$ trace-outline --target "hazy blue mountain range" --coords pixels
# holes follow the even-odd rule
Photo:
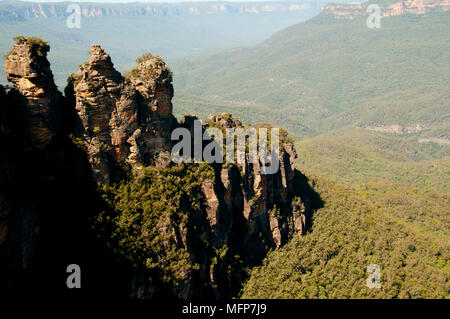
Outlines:
[[[39,3],[15,1],[2,1],[0,5],[0,28],[2,32],[0,40],[0,52],[6,54],[13,42],[11,38],[17,35],[38,36],[52,43],[52,49],[49,56],[58,86],[64,86],[67,78],[86,57],[87,53],[85,49],[93,43],[100,43],[111,53],[118,68],[122,70],[131,68],[134,57],[148,51],[161,56],[170,62],[177,58],[238,46],[258,43],[277,31],[294,24],[312,17],[319,13],[326,1],[307,1],[303,2],[277,1],[249,2],[217,2],[149,3],[81,3],[81,29],[68,29],[66,21],[71,12],[65,12],[70,3],[66,2]],[[0,82],[6,82],[3,71],[0,76]]]

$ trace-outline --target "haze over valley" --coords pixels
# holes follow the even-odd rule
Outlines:
[[[131,69],[135,57],[149,50],[158,54],[170,62],[193,55],[199,55],[225,48],[255,44],[265,39],[278,30],[316,16],[327,2],[321,1],[292,2],[288,1],[240,2],[215,2],[145,3],[81,3],[81,28],[67,28],[67,20],[72,11],[66,12],[70,3],[59,2],[41,3],[14,1],[0,1],[0,27],[2,34],[0,41],[0,52],[7,53],[13,43],[11,38],[19,34],[26,36],[44,35],[53,45],[48,57],[53,65],[57,84],[63,88],[68,74],[72,73],[78,64],[82,63],[87,53],[84,48],[93,43],[101,43],[112,55],[119,70]],[[6,77],[1,72],[0,81],[5,84]]]

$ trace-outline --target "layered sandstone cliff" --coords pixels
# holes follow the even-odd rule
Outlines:
[[[373,4],[379,5],[381,12],[381,17],[387,17],[407,14],[422,15],[432,11],[443,12],[450,10],[450,0],[403,0],[401,1],[394,1],[380,4],[375,2]],[[358,16],[368,16],[367,7],[373,2],[365,2],[358,4],[329,4],[323,8],[325,13],[332,14],[338,19],[352,19]]]
[[[126,5],[112,4],[84,3],[80,4],[80,13],[82,17],[91,18],[114,17],[131,17],[148,16],[149,18],[155,16],[181,16],[218,15],[258,14],[265,14],[273,12],[295,12],[309,9],[317,5],[313,3],[294,4],[288,1],[284,2],[264,1],[257,3],[243,3],[223,2],[197,3],[194,2],[185,4],[181,3],[127,3]],[[67,12],[68,4],[63,2],[57,3],[21,3],[7,2],[0,5],[0,17],[4,17],[14,20],[59,18],[65,18],[71,14],[71,12]]]

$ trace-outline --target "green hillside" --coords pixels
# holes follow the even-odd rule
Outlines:
[[[422,188],[428,188],[432,187],[442,192],[450,194],[450,147],[444,148],[433,143],[420,144],[415,141],[409,141],[402,137],[368,131],[361,129],[348,128],[332,132],[333,135],[323,136],[298,141],[295,145],[298,153],[297,166],[310,171],[318,172],[327,177],[342,183],[361,184],[372,181],[387,181],[403,185],[412,185]]]
[[[400,16],[383,19],[381,29],[370,29],[366,27],[366,17],[349,20],[337,20],[324,13],[308,21],[282,30],[257,46],[229,50],[201,59],[183,60],[173,66],[176,88],[204,98],[214,99],[212,103],[220,104],[219,100],[267,106],[290,117],[284,124],[295,135],[314,135],[347,125],[360,126],[411,125],[419,124],[430,130],[437,129],[450,121],[449,97],[450,87],[450,37],[449,12],[428,14],[421,16]],[[267,122],[272,118],[272,113],[267,113]],[[177,107],[183,107],[181,100]]]
[[[297,166],[308,172],[320,172],[327,177],[310,173],[310,183],[320,195],[325,206],[314,213],[311,229],[305,237],[295,237],[284,247],[269,254],[260,267],[252,268],[250,276],[241,293],[242,298],[450,298],[449,239],[450,211],[450,159],[448,150],[432,143],[420,144],[403,136],[393,135],[348,127],[330,132],[326,135],[297,141],[295,145],[298,153]],[[366,269],[369,264],[377,264],[381,270],[381,289],[368,289],[366,282],[368,275]]]
[[[450,298],[449,235],[449,221],[448,212],[441,210],[444,206],[449,207],[449,196],[431,191],[425,192],[419,189],[408,187],[400,187],[390,184],[379,184],[375,187],[355,189],[347,186],[340,185],[318,176],[311,176],[311,184],[320,194],[326,205],[315,213],[311,230],[306,236],[295,238],[284,247],[269,254],[261,266],[252,270],[250,278],[244,287],[241,296],[245,298]],[[366,269],[371,264],[376,264],[381,268],[380,288],[368,288],[366,284],[367,276]]]

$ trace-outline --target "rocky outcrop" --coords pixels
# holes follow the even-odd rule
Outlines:
[[[158,154],[171,149],[170,133],[177,122],[172,115],[172,104],[173,90],[170,72],[160,58],[146,55],[138,59],[139,63],[137,68],[131,71],[127,80],[114,68],[110,57],[98,44],[91,47],[89,61],[80,66],[78,72],[72,75],[69,81],[69,86],[66,90],[67,94],[73,96],[80,123],[74,138],[81,138],[87,152],[97,181],[101,183],[109,183],[121,164],[127,164],[137,168],[149,165],[157,160]]]
[[[53,80],[53,75],[50,69],[50,64],[46,57],[49,47],[46,42],[36,38],[29,38],[17,37],[15,45],[5,59],[5,67],[8,80],[12,82],[18,93],[15,100],[18,107],[20,107],[27,125],[27,136],[32,144],[38,147],[44,147],[50,143],[57,132],[61,123],[62,110],[63,106],[63,99]]]
[[[152,164],[161,159],[159,155],[164,152],[170,152],[172,144],[170,137],[172,131],[178,123],[172,114],[172,100],[174,93],[172,83],[172,76],[171,72],[160,57],[147,53],[137,59],[138,66],[128,74],[129,79],[137,92],[139,111],[139,128],[133,135],[129,141],[134,147],[129,158],[129,162],[134,166],[138,165],[145,166]]]
[[[380,6],[381,12],[381,17],[387,17],[407,14],[422,15],[432,11],[443,12],[450,10],[450,0],[403,0],[401,1],[393,1],[390,3],[381,4],[373,3]],[[359,4],[328,4],[323,9],[325,13],[334,15],[338,19],[353,19],[358,16],[366,16],[370,13],[366,11],[371,2],[367,2]]]
[[[61,278],[67,266],[75,259],[82,263],[88,264],[94,279],[94,286],[101,282],[100,286],[108,285],[108,281],[101,279],[106,265],[101,266],[109,252],[100,246],[90,233],[88,221],[97,208],[95,186],[91,181],[92,176],[86,154],[75,146],[67,137],[77,119],[76,112],[71,108],[67,107],[69,103],[57,90],[52,77],[48,62],[45,57],[48,47],[41,39],[17,38],[17,42],[6,61],[9,78],[14,84],[13,88],[0,88],[0,275],[0,297],[37,298],[45,296],[60,296],[71,293],[61,288]],[[108,293],[109,288],[101,288],[104,293]],[[116,268],[112,262],[107,262],[111,267]]]
[[[301,215],[306,213],[305,207],[310,203],[300,201],[300,189],[305,189],[296,183],[297,172],[294,167],[294,162],[297,157],[292,141],[284,140],[280,147],[279,159],[280,167],[275,174],[265,174],[261,166],[265,166],[260,162],[250,163],[247,155],[245,162],[230,166],[224,165],[217,169],[220,185],[217,189],[222,189],[219,193],[205,197],[212,199],[208,216],[214,216],[213,220],[220,220],[220,210],[216,204],[219,197],[226,215],[231,215],[234,209],[240,211],[248,229],[244,246],[248,248],[248,255],[258,256],[258,252],[265,254],[267,248],[279,247],[295,232],[302,234],[305,228],[306,218]],[[230,114],[225,113],[218,115],[210,116],[204,123],[204,127],[243,128],[241,121]],[[296,208],[299,216],[294,216],[292,203],[296,200],[299,205],[303,205],[303,210]],[[225,237],[221,235],[221,241]]]
[[[241,269],[255,266],[262,260],[269,250],[280,247],[296,234],[301,236],[307,230],[312,212],[316,206],[312,200],[318,196],[310,189],[304,176],[294,168],[294,161],[297,156],[291,140],[281,131],[281,142],[279,156],[280,168],[275,174],[264,174],[263,164],[259,161],[255,163],[250,162],[247,155],[244,163],[232,164],[212,164],[215,174],[214,181],[205,181],[202,186],[203,197],[205,201],[203,215],[205,219],[201,221],[196,220],[198,230],[194,232],[187,231],[180,242],[187,243],[195,241],[196,236],[207,240],[208,246],[214,247],[222,260],[210,267],[207,261],[218,257],[210,252],[207,247],[198,243],[194,249],[188,245],[182,245],[199,265],[199,270],[189,272],[187,276],[189,285],[183,282],[185,297],[196,297],[208,295],[209,288],[216,298],[233,297],[239,292],[240,283],[245,277]],[[238,118],[228,113],[211,116],[203,121],[203,130],[213,127],[223,130],[233,128],[246,129]],[[181,126],[193,131],[197,116],[184,116]],[[240,256],[241,266],[235,267],[231,256]],[[187,224],[187,230],[194,226]]]
[[[91,47],[89,60],[70,76],[64,97],[57,91],[46,55],[49,46],[39,39],[20,37],[7,58],[6,65],[9,80],[14,83],[14,88],[7,90],[0,86],[0,138],[2,149],[0,156],[0,258],[9,262],[0,266],[0,286],[20,294],[24,288],[40,289],[47,278],[50,289],[61,289],[61,269],[79,259],[96,284],[86,291],[95,295],[99,292],[142,298],[164,295],[183,297],[220,298],[236,296],[246,275],[245,268],[256,266],[270,250],[281,246],[296,233],[302,234],[306,231],[317,197],[304,176],[294,168],[295,150],[285,131],[280,131],[281,145],[278,157],[281,167],[273,174],[263,174],[266,163],[246,161],[237,164],[205,163],[214,178],[203,180],[195,197],[201,199],[195,209],[180,206],[188,221],[180,221],[180,216],[163,217],[157,228],[151,229],[161,241],[162,248],[157,255],[167,263],[177,257],[171,247],[182,248],[192,266],[177,270],[182,278],[174,290],[168,289],[161,280],[160,272],[150,274],[118,257],[114,248],[107,247],[92,230],[92,218],[109,209],[104,197],[98,195],[98,186],[124,181],[133,173],[136,177],[145,166],[171,166],[170,152],[172,147],[171,134],[175,128],[184,127],[194,131],[196,116],[187,116],[178,124],[172,113],[172,74],[160,57],[147,54],[137,59],[138,66],[123,77],[115,68],[109,55],[97,44]],[[224,130],[228,128],[245,128],[239,119],[229,114],[212,115],[202,123],[201,130],[213,127]],[[133,216],[139,219],[142,210],[129,207]],[[109,238],[113,236],[113,230],[107,228],[103,230]],[[30,282],[20,281],[25,273],[29,274]],[[109,280],[119,277],[120,285]],[[147,228],[141,238],[149,238]]]
[[[96,178],[99,182],[106,183],[111,181],[111,176],[115,161],[125,161],[129,154],[129,147],[127,147],[127,141],[138,127],[138,107],[136,99],[136,92],[130,89],[121,74],[115,70],[110,58],[99,45],[91,46],[89,61],[80,66],[78,72],[72,75],[69,84],[70,88],[67,92],[72,90],[75,98],[75,108],[81,123],[75,134],[76,138],[80,138],[86,149]]]
[[[45,86],[41,81],[40,74],[32,74],[41,67],[31,64],[27,55],[21,57],[23,65],[17,61],[13,63],[9,62],[9,71],[14,73],[15,88],[6,90],[0,85],[0,143],[1,147],[0,158],[0,261],[0,297],[6,291],[7,295],[20,289],[21,283],[30,279],[29,275],[36,266],[36,253],[40,246],[42,221],[39,213],[48,212],[48,203],[55,203],[54,194],[46,187],[46,183],[54,177],[48,167],[55,165],[55,160],[43,155],[51,149],[56,132],[53,128],[53,120],[55,109],[50,105],[53,101],[44,94],[48,93],[57,96],[50,86]],[[28,53],[29,47],[23,44],[13,47],[23,54]],[[38,85],[44,88],[41,92],[36,92]],[[28,81],[34,85],[22,86]],[[24,74],[24,79],[17,75]]]
[[[409,134],[419,132],[424,130],[428,128],[426,126],[422,124],[417,123],[409,126],[403,126],[396,124],[388,126],[366,126],[361,128],[363,128],[372,131],[385,133],[398,134]]]

